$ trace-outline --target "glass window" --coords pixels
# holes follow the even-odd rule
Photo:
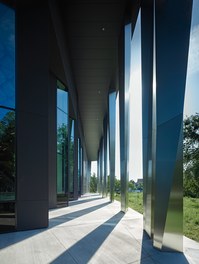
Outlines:
[[[2,4],[0,4],[0,58],[0,106],[7,106],[5,107],[15,108],[15,14],[14,10]]]
[[[0,3],[0,232],[6,231],[11,229],[15,227],[15,192],[16,178],[15,159],[16,161],[15,152],[15,14],[14,10]]]
[[[0,108],[0,200],[3,201],[15,200],[15,112],[13,111],[8,110]]]
[[[68,173],[67,172],[68,168],[67,164],[68,154],[67,156],[68,150],[68,92],[66,91],[64,86],[58,80],[57,83],[57,201],[60,202],[66,202],[67,200],[67,177]]]
[[[198,14],[199,6],[199,0],[193,0],[192,20],[190,38],[189,54],[188,59],[187,79],[186,84],[185,102],[184,109],[184,117],[188,117],[197,113],[199,113],[199,86],[198,88],[199,80],[199,18]]]

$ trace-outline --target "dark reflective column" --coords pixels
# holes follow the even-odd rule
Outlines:
[[[78,199],[78,131],[77,122],[78,121],[74,120],[74,199]]]
[[[81,194],[81,190],[82,174],[82,152],[81,141],[79,137],[78,140],[78,193],[79,197]]]
[[[101,163],[100,172],[100,176],[101,192],[103,196],[104,184],[104,152],[103,143],[104,141],[102,137],[100,147],[101,150],[100,152],[101,158],[100,156]]]
[[[165,1],[157,0],[155,7],[155,24],[156,72],[156,90],[154,94],[156,98],[156,126],[154,129],[156,136],[156,150],[154,164],[155,168],[154,183],[154,246],[160,249],[183,251],[183,208],[182,161],[182,133],[183,111],[184,96],[186,76],[187,63],[191,17],[192,1],[188,0],[177,1],[171,0]]]
[[[75,133],[75,120],[71,118],[69,118],[69,140],[68,157],[68,169],[69,191],[69,198],[73,199],[74,197],[74,151],[75,143],[74,139]]]
[[[106,197],[107,195],[107,118],[105,118],[104,121],[104,146],[103,144],[104,152],[104,173],[103,188],[103,197]]]
[[[99,179],[100,171],[100,158],[99,151],[98,149],[98,154],[97,167],[97,192],[100,193]]]
[[[151,229],[152,221],[151,223],[152,214],[151,209],[152,211],[152,94],[153,72],[153,4],[154,0],[146,0],[142,1],[141,8],[141,35],[142,57],[142,132],[143,154],[143,178],[144,188],[143,192],[144,218],[144,228],[151,237]]]

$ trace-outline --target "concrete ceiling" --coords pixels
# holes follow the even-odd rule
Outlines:
[[[64,26],[65,26],[67,39],[75,82],[78,94],[78,101],[81,119],[82,120],[86,149],[89,160],[97,160],[97,156],[100,140],[103,133],[103,120],[104,116],[107,111],[107,97],[110,84],[116,72],[117,58],[118,37],[121,29],[125,3],[125,0],[72,0],[70,1],[60,1],[60,6],[62,11]]]

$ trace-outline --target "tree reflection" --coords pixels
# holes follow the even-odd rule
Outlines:
[[[66,124],[62,123],[57,129],[57,152],[65,156],[66,158],[66,153],[68,146],[68,126]]]
[[[1,115],[3,111],[5,113],[3,116],[0,121],[0,194],[1,192],[0,200],[9,199],[14,199],[13,195],[15,190],[15,112],[13,111],[9,111],[1,109]]]
[[[57,127],[57,197],[58,201],[64,201],[66,200],[67,186],[67,160],[68,140],[68,125],[63,123]]]

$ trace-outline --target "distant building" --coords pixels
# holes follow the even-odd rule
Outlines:
[[[143,184],[143,178],[141,178],[137,179],[136,185],[137,184]]]

